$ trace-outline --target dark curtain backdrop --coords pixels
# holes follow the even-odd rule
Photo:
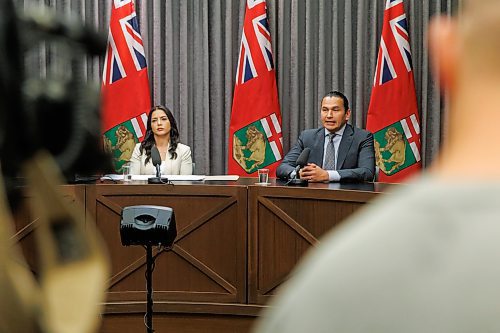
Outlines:
[[[181,141],[192,147],[197,174],[225,174],[227,166],[228,133],[237,61],[245,4],[245,0],[135,0],[147,56],[153,104],[164,104],[173,110],[180,129]],[[381,29],[385,0],[276,0],[267,2],[283,123],[284,145],[285,152],[295,142],[301,130],[319,126],[319,105],[321,98],[326,92],[334,89],[343,91],[350,99],[353,125],[365,128]],[[418,103],[422,122],[423,165],[429,165],[438,150],[444,134],[445,106],[436,84],[437,80],[430,74],[426,32],[430,18],[437,14],[454,15],[460,12],[461,0],[432,0],[426,1],[404,0],[409,24]],[[73,12],[87,24],[107,33],[112,0],[15,0],[20,10],[29,6],[46,5],[63,14]],[[57,49],[42,45],[27,56],[26,65],[29,72],[38,74],[42,77],[56,73],[63,75],[65,68],[56,60]],[[87,80],[99,83],[102,71],[102,58],[84,62]]]

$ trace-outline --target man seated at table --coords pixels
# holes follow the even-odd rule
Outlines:
[[[375,173],[374,141],[373,134],[367,131],[353,126],[347,123],[351,114],[347,97],[339,91],[331,91],[323,97],[321,104],[321,121],[323,126],[319,128],[306,130],[301,133],[296,143],[286,155],[276,172],[277,177],[287,179],[295,176],[296,161],[305,148],[311,148],[307,163],[299,172],[300,178],[312,182],[351,182],[372,181]]]

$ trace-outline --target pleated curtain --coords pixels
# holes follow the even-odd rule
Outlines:
[[[163,104],[172,109],[179,125],[181,141],[192,148],[197,174],[225,174],[227,167],[228,132],[245,2],[243,0],[136,0],[136,7],[147,56],[153,104]],[[285,152],[294,143],[302,130],[320,126],[319,104],[323,95],[330,90],[341,90],[348,96],[352,109],[351,123],[359,127],[365,127],[386,0],[268,0],[267,4],[282,115],[283,142]],[[437,86],[437,79],[431,74],[426,35],[429,21],[433,15],[460,15],[461,0],[432,0],[426,1],[404,0],[408,19],[418,104],[422,122],[422,153],[424,166],[428,166],[435,156],[445,135],[446,106]],[[19,10],[32,6],[45,5],[64,15],[72,11],[85,23],[107,34],[112,0],[16,0]],[[65,71],[57,61],[57,49],[46,44],[41,44],[26,56],[26,67],[29,72],[44,77]],[[85,60],[85,76],[89,82],[99,84],[102,73],[103,57]]]

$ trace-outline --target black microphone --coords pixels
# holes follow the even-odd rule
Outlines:
[[[159,151],[156,146],[153,146],[151,150],[151,156],[152,164],[155,166],[156,170],[156,177],[161,177],[160,164],[161,166],[161,157]]]
[[[307,180],[301,179],[300,180],[299,170],[305,166],[307,164],[310,152],[311,149],[306,147],[301,153],[297,159],[296,162],[295,175],[292,179],[291,178],[287,184],[287,185],[294,186],[307,186],[308,184]]]
[[[163,184],[168,183],[168,178],[161,177],[161,172],[160,168],[161,162],[161,157],[158,149],[154,144],[151,150],[151,156],[152,164],[155,166],[156,170],[156,177],[152,177],[148,178],[148,184]]]

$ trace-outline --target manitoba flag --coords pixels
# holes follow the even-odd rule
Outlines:
[[[371,98],[368,112],[367,129],[374,133],[376,162],[380,171],[378,179],[383,182],[399,182],[421,169],[420,138],[420,129],[416,98],[407,21],[402,0],[386,0],[382,32]]]
[[[260,168],[269,168],[271,177],[275,175],[275,170],[283,156],[281,122],[281,116],[278,98],[270,34],[267,17],[265,0],[247,0],[238,63],[230,124],[228,173],[244,176],[252,175]]]
[[[119,172],[123,164],[129,161],[136,143],[140,141],[144,135],[147,121],[147,114],[150,108],[150,93],[147,72],[146,57],[134,5],[132,0],[113,0],[108,39],[108,45],[104,65],[102,84],[102,119],[103,139],[106,150],[110,151],[114,159],[115,170]]]

